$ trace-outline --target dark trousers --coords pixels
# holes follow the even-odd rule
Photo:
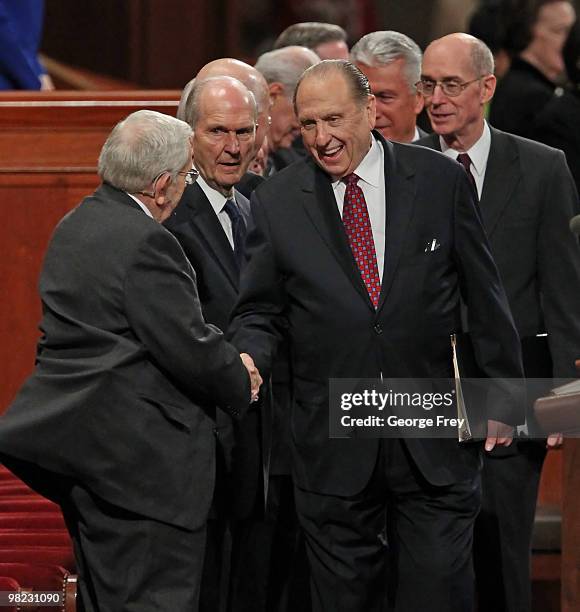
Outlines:
[[[214,517],[208,521],[208,537],[201,591],[200,612],[227,612],[308,612],[310,608],[310,599],[307,564],[303,541],[297,522],[293,496],[294,488],[289,474],[270,477],[267,509],[257,510],[246,519],[228,520]]]
[[[311,574],[313,612],[381,612],[386,609],[385,592],[388,583],[388,601],[391,609],[398,612],[471,612],[474,607],[474,583],[472,559],[473,525],[480,506],[479,478],[446,487],[432,487],[421,476],[400,440],[383,440],[376,467],[370,481],[361,493],[349,498],[317,494],[296,488],[295,494],[299,520],[304,531]],[[385,522],[387,526],[388,554],[384,545]]]
[[[100,499],[78,485],[74,485],[61,503],[66,524],[72,539],[78,575],[77,592],[77,612],[195,612],[197,608],[201,571],[205,542],[205,527],[193,532],[155,521],[114,506]]]
[[[485,457],[482,475],[482,510],[476,521],[474,544],[474,561],[476,574],[479,612],[531,612],[531,543],[539,484],[542,467],[546,452],[544,441],[520,441],[505,449],[500,449]]]
[[[308,612],[310,608],[310,599],[307,563],[302,537],[297,521],[294,500],[292,479],[288,474],[270,477],[268,503],[265,516],[262,521],[242,521],[234,532],[232,551],[232,569],[228,611],[233,612]]]

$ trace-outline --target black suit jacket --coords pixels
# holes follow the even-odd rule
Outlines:
[[[450,372],[449,336],[460,328],[459,297],[460,289],[473,307],[472,315],[475,347],[481,368],[490,376],[521,376],[520,346],[500,281],[475,209],[471,188],[460,166],[441,155],[416,146],[391,143],[377,136],[384,147],[386,188],[386,251],[381,296],[377,312],[372,306],[349,247],[328,176],[308,159],[275,175],[254,192],[252,199],[253,227],[247,239],[247,263],[242,274],[240,298],[233,324],[233,343],[253,356],[261,369],[268,369],[281,326],[287,323],[292,361],[294,474],[298,487],[334,495],[352,495],[365,487],[377,462],[378,441],[370,439],[329,439],[328,402],[328,378],[378,378],[380,373],[393,378],[447,376]],[[459,447],[455,440],[414,440],[405,441],[419,469],[431,484],[444,485],[473,477],[481,462],[477,447]],[[507,414],[497,406],[490,418],[519,423],[521,414]],[[441,245],[434,252],[426,249],[434,239]]]
[[[537,117],[534,138],[539,141],[564,151],[568,165],[575,181],[577,191],[580,192],[580,90],[567,91],[561,97],[553,97]]]
[[[556,86],[536,68],[520,57],[513,58],[509,71],[499,82],[493,99],[490,106],[489,118],[491,123],[498,128],[512,134],[535,139],[535,121],[537,116],[553,97]]]
[[[209,201],[198,183],[186,188],[173,215],[164,224],[179,241],[196,272],[197,283],[204,319],[227,332],[232,311],[238,298],[239,272],[230,243]],[[228,475],[226,487],[226,505],[230,513],[239,518],[247,516],[253,510],[261,479],[261,459],[258,431],[258,410],[252,409],[241,422],[234,423],[228,415],[218,409],[216,435],[224,456],[226,471]],[[236,203],[248,224],[250,214],[249,201],[235,190]]]
[[[193,271],[176,239],[164,228],[146,215],[127,194],[104,184],[59,223],[49,245],[39,283],[43,307],[42,333],[35,370],[0,421],[0,452],[76,480],[112,504],[164,522],[191,529],[199,527],[206,519],[214,488],[215,451],[213,420],[216,403],[238,416],[249,402],[249,379],[236,350],[224,340],[220,330],[203,322]]]
[[[562,152],[532,141],[491,128],[491,144],[480,204],[480,210],[493,255],[501,275],[516,326],[522,339],[534,337],[539,333],[548,332],[548,341],[553,364],[553,374],[557,377],[576,377],[574,362],[580,354],[580,249],[577,241],[568,229],[569,218],[578,213],[578,195]],[[418,143],[440,151],[439,135],[431,135]],[[527,369],[531,372],[536,368],[530,362]],[[548,377],[551,373],[546,371],[543,376]]]

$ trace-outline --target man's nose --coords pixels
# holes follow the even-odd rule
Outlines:
[[[321,123],[316,126],[316,145],[321,146],[327,145],[331,137],[325,124]]]
[[[439,105],[445,101],[446,97],[443,91],[441,84],[437,83],[434,87],[433,93],[431,96],[431,103]]]
[[[238,135],[234,132],[228,132],[226,136],[226,143],[225,147],[228,152],[233,154],[237,154],[239,152],[240,148]]]

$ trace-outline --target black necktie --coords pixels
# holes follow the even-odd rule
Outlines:
[[[476,182],[470,168],[472,161],[467,153],[460,153],[456,158],[458,162],[462,165],[466,172],[469,180],[475,190],[476,194],[478,194]]]
[[[231,221],[234,246],[234,255],[238,266],[241,266],[243,258],[246,233],[246,226],[245,221],[234,199],[227,199],[223,209],[226,213]]]

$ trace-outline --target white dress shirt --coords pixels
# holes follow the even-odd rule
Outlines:
[[[371,136],[371,146],[368,152],[354,172],[359,178],[358,184],[362,189],[368,210],[376,253],[379,276],[382,283],[384,262],[385,240],[386,205],[384,161],[384,151],[382,145]],[[346,185],[341,179],[332,183],[332,186],[339,212],[342,217]]]
[[[224,208],[227,199],[235,199],[233,193],[229,198],[220,193],[220,192],[209,186],[200,174],[196,182],[202,190],[208,199],[219,221],[233,250],[234,248],[234,242],[232,224],[230,219]]]
[[[475,180],[479,200],[481,198],[485,176],[485,173],[491,145],[491,133],[488,124],[484,120],[484,128],[481,136],[469,150],[465,151],[458,151],[449,147],[440,135],[440,142],[441,150],[444,154],[453,159],[457,159],[458,155],[463,152],[467,153],[471,160],[470,170]]]
[[[151,212],[137,197],[132,194],[125,192],[130,197],[136,202],[145,213],[147,215],[152,218],[154,218]]]

